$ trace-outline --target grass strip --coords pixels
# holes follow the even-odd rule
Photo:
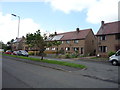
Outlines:
[[[3,54],[3,55],[8,56],[19,58],[24,59],[35,61],[44,62],[45,63],[56,64],[66,66],[77,68],[81,68],[82,69],[87,67],[84,65],[72,63],[67,62],[63,61],[47,60],[47,59],[42,60],[38,58],[27,57],[14,55]]]

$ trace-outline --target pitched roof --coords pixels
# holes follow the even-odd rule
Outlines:
[[[56,35],[51,39],[54,40],[58,40],[59,37],[59,40],[72,40],[81,39],[85,39],[88,34],[92,29],[86,29],[84,30],[74,31],[70,32],[60,33]]]
[[[19,42],[23,39],[21,38],[17,38],[12,42],[15,43]]]
[[[102,25],[101,26],[98,32],[97,31],[97,35],[102,35],[113,34],[120,33],[120,28],[119,30],[120,22],[120,21],[115,21],[117,22],[105,23]]]

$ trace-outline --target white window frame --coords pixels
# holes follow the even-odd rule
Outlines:
[[[74,40],[74,44],[75,42],[76,44],[80,41],[78,40]]]
[[[55,50],[55,48],[52,48],[52,50]]]
[[[46,48],[46,50],[50,50],[50,48]]]
[[[71,42],[68,40],[65,42],[68,44]]]

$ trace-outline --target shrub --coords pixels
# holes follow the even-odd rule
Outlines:
[[[65,56],[65,58],[70,58],[71,57],[69,53],[66,53]]]
[[[108,53],[108,55],[109,57],[115,54],[115,52],[112,52],[112,51]]]
[[[77,58],[79,55],[76,53],[72,54],[71,53],[71,58]]]
[[[34,55],[34,52],[29,52],[28,51],[29,55]]]
[[[59,50],[59,54],[64,54],[64,49],[60,49],[62,50]]]

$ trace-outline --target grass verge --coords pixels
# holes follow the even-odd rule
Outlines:
[[[63,61],[47,60],[47,59],[42,60],[38,58],[27,57],[14,55],[3,54],[3,55],[8,56],[19,58],[24,59],[35,61],[44,62],[45,63],[56,64],[66,66],[77,68],[81,68],[82,69],[87,67],[84,65],[72,63],[67,62]]]

